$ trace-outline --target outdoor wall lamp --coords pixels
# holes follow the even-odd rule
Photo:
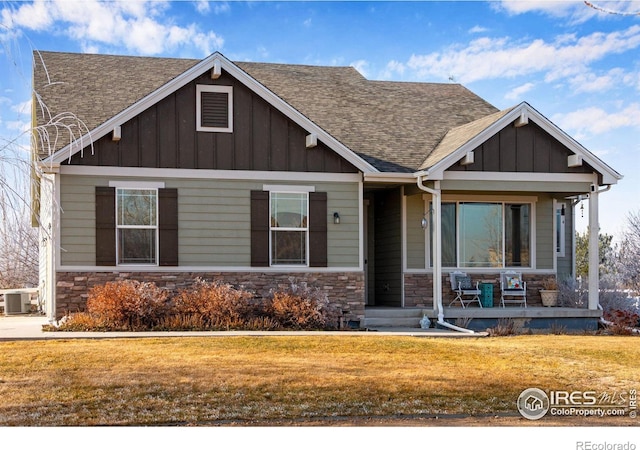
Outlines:
[[[338,212],[334,212],[333,214],[333,218],[334,224],[340,224],[340,217]]]
[[[423,230],[426,230],[428,227],[428,220],[425,213],[421,221],[421,226]]]

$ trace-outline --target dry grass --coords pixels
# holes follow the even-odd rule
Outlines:
[[[638,338],[613,336],[564,336],[548,335],[474,339],[437,339],[373,336],[176,338],[121,340],[82,340],[11,342],[0,343],[0,425],[157,425],[216,424],[239,420],[261,421],[344,416],[360,417],[397,415],[486,414],[516,413],[515,402],[522,390],[529,387],[548,389],[585,389],[610,392],[640,387]]]

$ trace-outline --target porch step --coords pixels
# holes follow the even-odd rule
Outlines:
[[[365,308],[365,316],[364,325],[366,328],[385,327],[401,327],[420,328],[420,321],[423,316],[423,310],[419,308],[412,309],[394,308]]]

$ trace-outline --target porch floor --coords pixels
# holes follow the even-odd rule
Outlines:
[[[444,317],[446,321],[454,323],[458,320],[470,320],[473,325],[472,328],[490,326],[502,319],[511,319],[524,323],[526,328],[549,328],[555,325],[564,326],[571,329],[593,329],[602,315],[601,310],[591,310],[580,308],[556,307],[529,307],[510,306],[506,307],[490,307],[444,308]],[[407,308],[366,306],[365,311],[365,319],[364,324],[366,328],[385,327],[420,327],[420,321],[424,315],[431,319],[437,319],[437,314],[430,308]]]

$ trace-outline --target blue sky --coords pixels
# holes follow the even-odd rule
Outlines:
[[[640,210],[640,116],[640,1],[514,1],[423,1],[401,2],[365,1],[275,2],[137,1],[117,2],[55,0],[40,2],[0,2],[0,142],[17,138],[29,126],[31,50],[202,58],[217,50],[231,60],[354,66],[369,79],[460,83],[501,109],[526,101],[626,178],[601,197],[601,232],[617,235],[623,230],[628,212]],[[585,230],[589,210],[585,202],[584,220],[578,215],[578,229]]]

